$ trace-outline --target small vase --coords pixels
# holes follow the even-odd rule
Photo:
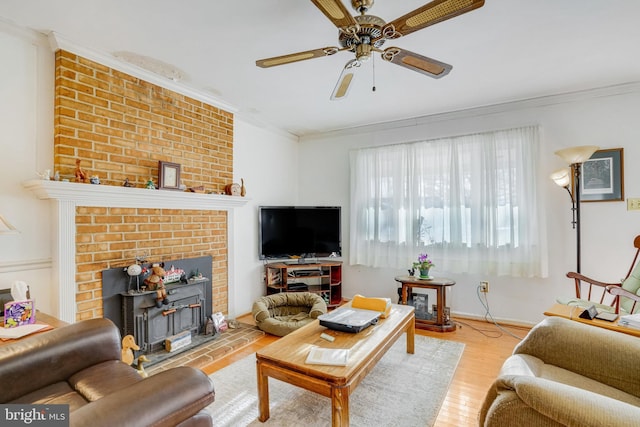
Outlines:
[[[420,276],[418,276],[422,279],[428,279],[429,277],[429,268],[420,268],[419,270],[420,272]]]

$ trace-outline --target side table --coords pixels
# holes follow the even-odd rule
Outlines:
[[[49,325],[49,327],[33,333],[24,336],[19,338],[11,339],[0,339],[0,346],[3,346],[20,341],[24,338],[43,333],[69,324],[53,316],[37,311],[36,314],[36,323],[41,324],[45,324]]]
[[[546,316],[556,316],[561,317],[582,323],[618,332],[640,337],[640,330],[632,327],[623,326],[618,324],[619,318],[615,321],[611,322],[595,318],[593,319],[583,319],[578,316],[584,311],[585,307],[562,305],[564,304],[555,304],[543,313]]]
[[[457,325],[450,318],[448,312],[449,308],[446,303],[446,288],[455,285],[455,281],[450,279],[442,278],[435,278],[427,280],[416,278],[412,276],[404,275],[406,276],[396,276],[395,280],[401,284],[401,303],[406,306],[409,295],[413,288],[433,289],[436,290],[436,302],[437,314],[434,319],[421,319],[416,316],[416,328],[440,332],[448,332],[455,331]]]

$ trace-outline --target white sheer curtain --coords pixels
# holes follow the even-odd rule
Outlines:
[[[436,270],[522,277],[547,277],[546,248],[542,208],[538,195],[538,127],[529,127],[357,150],[351,153],[350,264],[407,269],[420,253],[427,252],[436,264]]]

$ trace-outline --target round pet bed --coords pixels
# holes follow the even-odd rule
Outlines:
[[[285,292],[262,297],[253,304],[252,312],[258,328],[270,334],[278,336],[283,336],[309,323],[320,315],[327,312],[327,307],[325,302],[322,297],[316,294],[307,292]]]

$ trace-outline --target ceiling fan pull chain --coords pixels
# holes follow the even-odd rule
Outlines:
[[[376,91],[375,80],[375,56],[372,56],[372,63],[373,77],[373,81],[372,92],[374,92]]]

